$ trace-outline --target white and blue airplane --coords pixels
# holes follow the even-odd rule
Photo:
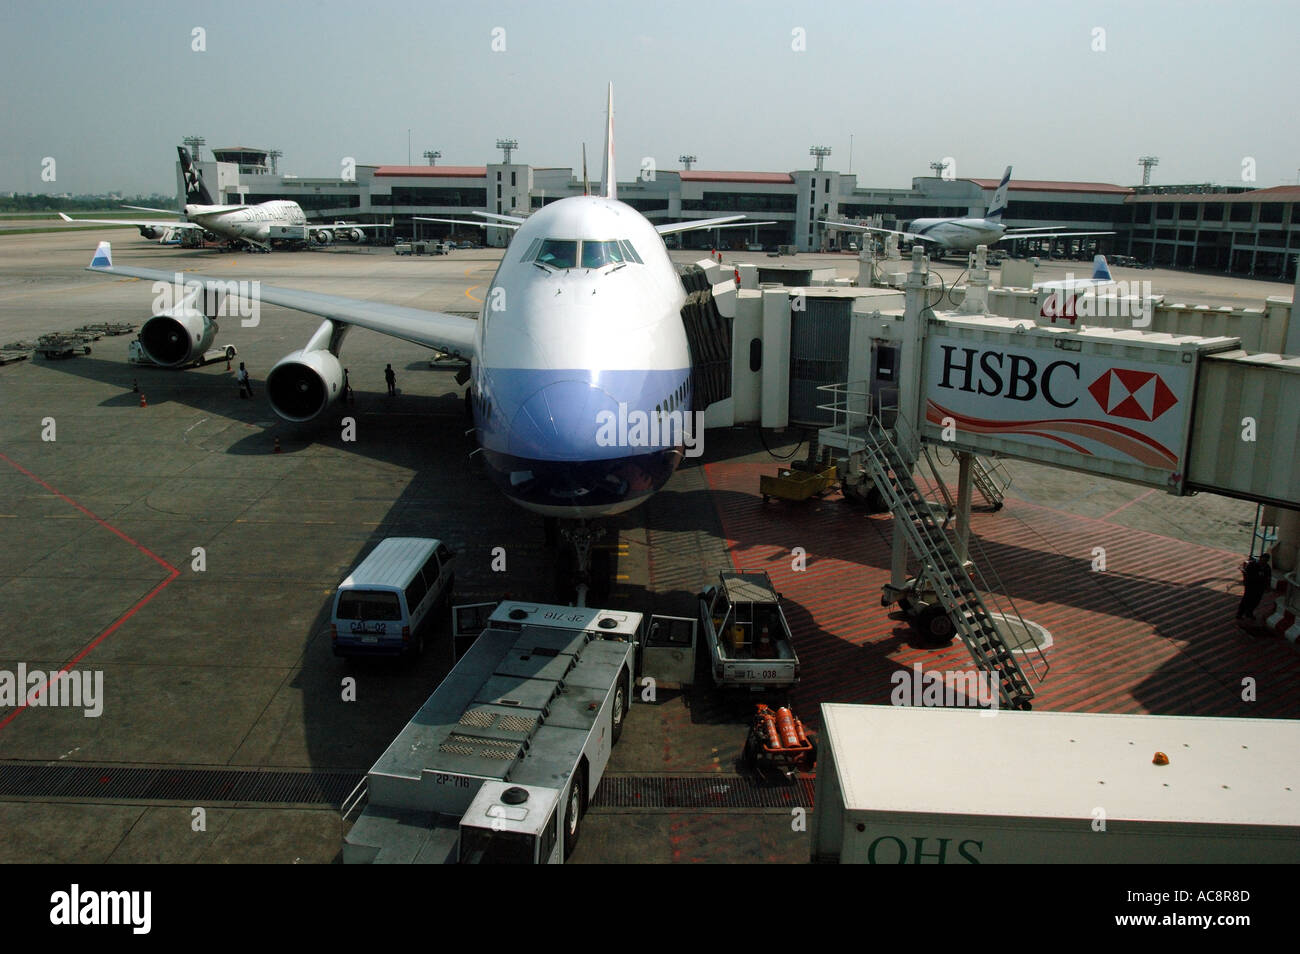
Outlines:
[[[492,216],[494,223],[518,229],[486,291],[480,319],[285,288],[261,285],[259,301],[323,317],[324,321],[302,349],[292,352],[270,369],[263,387],[275,411],[288,422],[304,422],[320,416],[343,392],[343,370],[338,356],[346,331],[354,325],[429,347],[470,362],[470,402],[476,438],[492,480],[513,503],[549,518],[594,519],[630,510],[664,486],[684,456],[681,430],[608,427],[608,423],[692,409],[692,360],[682,316],[686,292],[661,236],[741,220],[743,215],[656,225],[616,197],[611,83],[609,93],[602,195],[569,197],[549,204],[528,217]],[[156,364],[181,368],[210,345],[216,327],[191,296],[145,321],[140,333],[141,346]],[[95,272],[222,289],[228,282],[112,264],[111,246],[101,242],[88,269]]]
[[[925,242],[935,253],[936,258],[949,251],[972,251],[979,245],[991,246],[1002,239],[1070,237],[1116,234],[1112,231],[1052,231],[1053,226],[1008,229],[1001,221],[1007,206],[1007,197],[1012,168],[1008,165],[984,217],[919,218],[911,221],[907,230],[900,231],[834,221],[820,220],[824,224],[840,229],[892,234],[913,241]]]

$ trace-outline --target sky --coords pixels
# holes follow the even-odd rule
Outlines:
[[[856,174],[860,186],[905,188],[933,162],[952,157],[957,176],[997,178],[1010,163],[1016,178],[1137,183],[1139,155],[1159,156],[1152,183],[1294,184],[1300,176],[1300,133],[1294,97],[1300,86],[1300,2],[1242,2],[863,2],[470,2],[181,0],[96,3],[5,1],[0,7],[0,77],[7,101],[0,123],[0,191],[78,193],[117,191],[170,194],[175,190],[175,145],[198,134],[211,146],[241,145],[281,149],[280,172],[336,177],[346,156],[361,164],[407,164],[424,164],[423,151],[439,149],[443,165],[478,165],[499,160],[496,139],[517,138],[516,162],[579,169],[585,140],[593,177],[598,177],[607,82],[614,84],[619,180],[633,179],[647,157],[664,170],[680,168],[679,155],[696,154],[696,169],[788,171],[813,167],[809,146],[830,146],[826,167]],[[55,181],[41,180],[52,157]]]

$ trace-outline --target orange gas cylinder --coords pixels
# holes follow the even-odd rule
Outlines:
[[[780,738],[778,734],[776,722],[770,709],[765,705],[759,704],[756,718],[759,723],[761,733],[766,736],[764,743],[769,749],[779,749],[781,745]]]
[[[796,748],[800,746],[800,742],[794,726],[793,716],[788,708],[782,706],[778,711],[776,717],[776,723],[784,748]]]
[[[795,729],[800,745],[806,745],[808,741],[807,736],[801,721],[798,717],[793,717]]]

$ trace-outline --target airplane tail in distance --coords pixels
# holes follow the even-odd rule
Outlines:
[[[1007,195],[1012,166],[1008,166],[994,195],[985,218],[994,222],[1000,222],[1007,205]]]
[[[1106,259],[1104,255],[1099,254],[1094,257],[1094,267],[1091,278],[1100,280],[1109,281],[1113,279],[1112,278]]]
[[[607,124],[605,140],[604,168],[602,182],[602,196],[611,199],[617,199],[617,190],[615,174],[614,147],[614,132],[612,102],[612,81],[608,87],[607,110]]]
[[[200,172],[193,164],[188,150],[183,146],[177,146],[178,153],[183,173],[186,189],[185,204],[212,205],[216,204],[203,181]]]

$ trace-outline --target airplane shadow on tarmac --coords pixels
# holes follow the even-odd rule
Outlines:
[[[253,400],[241,400],[224,362],[183,372],[86,357],[43,366],[121,389],[98,405],[127,415],[150,413],[138,407],[141,393],[159,411],[190,410],[209,421],[189,435],[190,414],[175,418],[177,440],[185,431],[187,450],[211,455],[183,458],[199,480],[229,475],[223,499],[211,499],[209,511],[233,521],[223,529],[226,553],[239,569],[191,581],[188,612],[225,629],[250,633],[249,640],[291,617],[302,635],[296,653],[276,657],[292,674],[240,734],[273,741],[227,753],[231,765],[309,766],[316,770],[367,771],[452,667],[449,612],[444,611],[423,656],[413,661],[334,658],[329,633],[333,588],[381,539],[391,536],[434,536],[457,552],[455,603],[493,601],[506,597],[551,602],[554,569],[541,518],[506,502],[470,454],[475,449],[464,412],[464,391],[445,370],[422,369],[437,378],[391,400],[385,393],[357,390],[354,405],[334,404],[319,421],[297,426],[282,422],[267,405],[263,380],[253,377]],[[688,461],[665,490],[634,510],[603,522],[608,529],[632,534],[718,533],[717,515],[695,461]],[[715,557],[705,558],[653,594],[642,578],[618,584],[609,606],[694,617],[697,591],[722,568]],[[701,683],[692,691],[691,718],[746,722],[752,708],[714,700],[711,688]],[[355,418],[357,441],[342,441],[341,420]],[[507,553],[506,572],[492,570],[495,547]],[[161,602],[181,599],[179,586],[160,593]],[[255,488],[247,500],[240,496],[243,487]]]

